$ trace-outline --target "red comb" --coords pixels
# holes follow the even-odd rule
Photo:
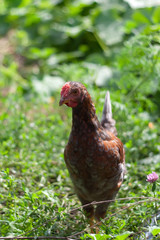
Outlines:
[[[66,97],[70,88],[70,86],[68,82],[66,83],[65,83],[61,90],[61,96]]]

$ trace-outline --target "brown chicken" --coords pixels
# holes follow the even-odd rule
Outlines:
[[[114,135],[117,133],[115,126],[115,122],[112,118],[111,106],[109,92],[107,92],[103,112],[101,124],[96,115],[95,108],[91,98],[86,88],[81,83],[75,82],[68,82],[62,87],[59,105],[66,104],[67,106],[72,108],[72,129],[70,135],[69,140],[64,152],[64,158],[72,181],[74,185],[75,191],[79,199],[83,205],[96,201],[110,200],[114,199],[123,181],[125,170],[125,161],[123,145],[121,141]],[[99,221],[104,218],[109,204],[109,202],[98,204],[95,207],[91,205],[84,207],[85,213],[90,219],[91,226],[93,223],[93,218]]]

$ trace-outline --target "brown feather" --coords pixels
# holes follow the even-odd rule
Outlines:
[[[80,88],[80,98],[77,106],[72,108],[72,128],[67,146],[65,147],[64,158],[72,181],[76,192],[82,204],[90,203],[94,201],[110,200],[114,199],[123,181],[125,170],[125,161],[123,143],[114,134],[106,130],[101,124],[97,118],[94,105],[88,92],[82,84],[78,83],[70,83],[70,90],[76,86],[76,87]],[[101,205],[97,205],[94,213],[93,205],[85,208],[85,209],[89,217],[95,216],[96,219],[104,218],[108,205],[108,203]],[[104,118],[102,122],[106,122]]]

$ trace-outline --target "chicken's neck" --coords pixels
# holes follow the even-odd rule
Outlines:
[[[76,107],[72,109],[72,131],[77,132],[81,132],[79,131],[85,132],[90,131],[95,131],[99,128],[101,127],[100,123],[96,115],[95,108],[93,103],[89,94],[86,95],[84,99],[82,103],[81,103]]]

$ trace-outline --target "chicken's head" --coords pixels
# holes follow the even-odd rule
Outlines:
[[[79,103],[83,101],[84,92],[85,88],[81,83],[75,82],[68,82],[64,84],[61,90],[61,98],[59,104],[60,106],[64,104],[65,104],[69,107],[73,107],[72,108],[76,107]]]

